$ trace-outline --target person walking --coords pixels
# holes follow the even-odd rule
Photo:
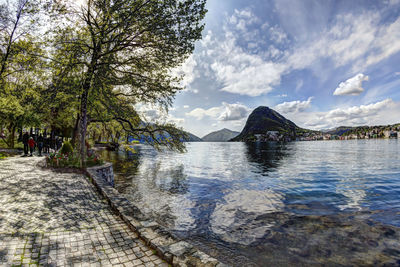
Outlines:
[[[29,136],[28,132],[25,132],[22,138],[22,141],[24,145],[24,156],[27,156],[28,154],[28,146]]]
[[[49,152],[50,146],[50,137],[47,137],[45,134],[44,141],[44,153],[49,153],[50,151]]]
[[[34,141],[33,137],[30,137],[28,141],[28,143],[30,150],[30,156],[33,156],[33,153],[36,142]]]
[[[42,156],[42,151],[44,143],[44,139],[41,133],[37,139],[37,147],[38,145],[39,156]]]

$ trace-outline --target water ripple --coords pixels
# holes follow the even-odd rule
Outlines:
[[[357,246],[367,263],[370,258],[380,261],[395,258],[396,250],[378,251],[379,242],[399,246],[398,242],[393,244],[387,241],[390,235],[386,236],[385,232],[400,226],[400,142],[396,140],[354,140],[348,141],[297,142],[285,144],[271,143],[246,144],[242,143],[188,143],[187,153],[181,154],[170,152],[155,153],[153,149],[139,145],[137,154],[128,156],[121,152],[118,156],[105,153],[105,157],[114,161],[117,189],[135,202],[137,206],[174,231],[193,241],[197,240],[206,247],[223,248],[218,250],[222,256],[228,248],[241,257],[247,257],[258,264],[273,263],[267,256],[274,251],[274,259],[287,259],[309,264],[320,263],[321,254],[326,258],[325,263],[336,264],[340,262],[329,260],[333,251],[339,257],[348,257],[348,262],[361,263],[352,260],[348,250]],[[330,237],[329,233],[348,243],[344,244]],[[260,253],[256,255],[247,248],[254,247]],[[360,244],[347,236],[356,235]],[[378,242],[377,251],[368,248]],[[309,250],[297,247],[306,243]],[[228,255],[226,261],[233,262]],[[311,244],[320,244],[316,248]],[[365,256],[364,252],[374,256]]]

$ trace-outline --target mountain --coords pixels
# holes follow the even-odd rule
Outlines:
[[[188,137],[185,141],[184,139],[184,142],[202,142],[203,140],[195,135],[185,131],[184,133],[189,136]]]
[[[357,127],[343,126],[341,126],[339,127],[327,130],[324,131],[324,132],[332,135],[336,135],[341,136],[347,132],[351,131],[352,130]]]
[[[210,142],[224,142],[228,141],[233,138],[240,134],[239,133],[239,132],[228,130],[230,129],[223,128],[225,129],[220,129],[222,130],[212,132],[203,137],[202,138],[203,141]]]
[[[253,111],[249,116],[246,123],[244,128],[240,134],[230,141],[254,141],[257,139],[256,134],[260,134],[265,135],[269,131],[279,131],[279,133],[290,139],[294,139],[296,135],[296,131],[300,131],[304,129],[299,128],[296,124],[289,120],[284,117],[280,114],[274,110],[264,106],[260,106]]]

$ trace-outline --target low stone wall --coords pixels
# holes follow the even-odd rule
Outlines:
[[[228,266],[219,262],[219,261],[200,251],[187,242],[181,240],[170,232],[164,227],[152,220],[143,213],[127,199],[120,194],[107,179],[112,176],[112,180],[115,177],[108,172],[113,170],[110,162],[102,166],[90,168],[86,171],[92,183],[96,186],[98,190],[107,200],[112,208],[132,230],[136,232],[150,247],[156,251],[158,255],[174,266],[224,267]]]
[[[23,152],[23,150],[21,149],[14,149],[0,148],[0,152],[8,153],[13,154],[19,154]]]
[[[92,175],[96,175],[95,176],[105,180],[107,182],[113,187],[114,187],[114,175],[113,170],[112,163],[106,163],[102,165],[94,167],[88,168],[88,171],[91,172]]]

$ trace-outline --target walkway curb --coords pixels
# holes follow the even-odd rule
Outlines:
[[[221,267],[227,266],[216,259],[200,251],[187,242],[181,240],[170,232],[164,227],[149,218],[140,211],[136,206],[123,196],[104,179],[97,172],[103,166],[97,167],[87,168],[86,174],[90,179],[100,193],[108,202],[112,209],[128,226],[132,230],[137,233],[142,240],[150,247],[156,251],[159,256],[174,266]]]

